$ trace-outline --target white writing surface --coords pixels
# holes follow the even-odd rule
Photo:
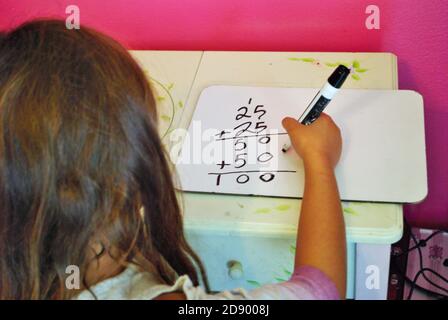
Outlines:
[[[299,117],[319,89],[228,86],[212,86],[204,89],[199,98],[187,135],[184,140],[176,168],[180,179],[181,189],[185,191],[272,196],[299,198],[303,197],[304,179],[303,163],[291,147],[287,154],[281,151],[282,144],[289,141],[280,121],[286,116]],[[417,92],[401,90],[341,90],[325,110],[342,130],[343,148],[341,159],[336,169],[336,176],[342,200],[355,201],[411,203],[421,201],[427,195],[427,183],[423,107],[422,97]]]

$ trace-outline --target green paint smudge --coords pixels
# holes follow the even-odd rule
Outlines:
[[[182,101],[179,101],[178,104],[179,108],[183,108],[183,106],[184,106]]]
[[[174,87],[174,83],[170,83],[169,85],[168,83],[167,89],[170,90]]]
[[[358,60],[354,60],[352,64],[353,68],[359,68],[360,66],[360,62]]]
[[[301,60],[305,62],[313,62],[316,60],[313,58],[302,58]]]
[[[270,213],[271,209],[269,208],[259,208],[261,209],[258,209],[254,212],[260,214],[265,214]]]
[[[239,203],[236,204],[241,208],[244,208],[244,205]]]
[[[247,282],[248,283],[254,286],[260,287],[261,285],[260,283],[254,280],[246,280]]]
[[[355,74],[352,74],[351,76],[353,79],[359,81],[357,80],[361,80],[360,79],[359,75]]]
[[[166,86],[156,79],[149,77],[149,79],[152,83],[152,84],[160,86],[169,99],[168,103],[169,102],[170,102],[169,106],[172,112],[170,117],[166,116],[164,117],[162,116],[161,118],[169,122],[164,134],[162,135],[162,139],[164,139],[167,135],[174,128],[172,128],[175,116],[176,109],[175,108],[175,104],[172,96],[170,92],[166,87]]]
[[[344,213],[345,213],[353,215],[359,215],[358,212],[357,212],[353,209],[349,207],[346,207],[343,209]]]
[[[289,250],[292,254],[295,254],[296,250],[296,246],[292,245],[290,245]]]
[[[275,277],[274,279],[279,282],[285,282],[288,280],[282,279],[284,278]]]
[[[290,209],[291,206],[289,205],[283,204],[285,205],[279,205],[275,207],[276,210],[281,211],[288,211],[286,210]]]
[[[159,96],[155,99],[158,99],[156,100],[160,102],[165,100],[166,98],[163,96]]]
[[[291,276],[292,274],[293,273],[287,270],[288,269],[283,269],[283,271],[286,275]]]
[[[301,58],[291,57],[289,58],[288,59],[288,60],[293,61],[298,61],[309,62],[313,62],[317,60],[313,58]]]
[[[355,68],[355,71],[359,73],[363,73],[369,70],[367,69]]]
[[[160,118],[165,121],[170,121],[171,119],[171,117],[166,115],[161,115],[161,117]]]
[[[339,65],[336,63],[326,63],[324,64],[330,67],[335,67]]]

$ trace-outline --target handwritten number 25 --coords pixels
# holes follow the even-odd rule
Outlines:
[[[256,134],[258,132],[256,132],[249,130],[249,126],[250,127],[252,123],[249,121],[247,121],[233,128],[235,129],[232,130],[238,130],[236,129],[243,128],[237,132],[236,132],[235,136],[239,136],[243,133],[247,131],[248,132]]]

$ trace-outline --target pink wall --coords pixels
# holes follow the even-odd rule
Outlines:
[[[425,102],[429,180],[429,195],[422,204],[406,206],[406,215],[413,225],[425,227],[448,227],[448,103],[448,90],[443,86],[448,70],[448,1],[388,0],[365,1],[331,0],[310,1],[292,0],[191,0],[187,1],[181,0],[69,0],[38,1],[32,0],[0,0],[0,30],[9,28],[33,17],[54,16],[64,17],[65,7],[70,4],[77,4],[81,11],[81,23],[92,26],[107,33],[133,49],[235,50],[302,51],[342,51],[393,52],[398,56],[400,88],[417,90],[423,94]],[[381,11],[381,30],[368,30],[364,27],[365,9],[368,4],[378,5]]]

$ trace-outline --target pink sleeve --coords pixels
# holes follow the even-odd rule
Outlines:
[[[298,268],[292,276],[290,280],[282,283],[266,285],[249,292],[250,298],[255,299],[260,299],[264,300],[271,299],[298,300],[338,300],[340,297],[337,289],[334,283],[328,277],[328,276],[315,267],[303,266]]]

